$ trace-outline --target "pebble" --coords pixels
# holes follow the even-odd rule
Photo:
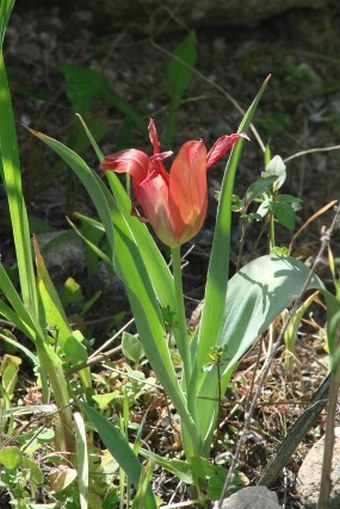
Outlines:
[[[316,509],[319,495],[320,484],[323,458],[324,444],[324,437],[322,437],[311,449],[304,460],[300,468],[298,475],[297,490],[305,509]],[[332,472],[331,476],[332,488],[328,509],[340,509],[340,426],[335,429],[335,440],[333,452]]]
[[[282,509],[282,507],[279,503],[276,493],[263,486],[255,486],[253,487],[249,487],[243,488],[226,499],[223,502],[220,508],[216,502],[212,509]]]

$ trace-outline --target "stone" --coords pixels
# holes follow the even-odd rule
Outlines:
[[[220,509],[282,509],[282,507],[279,503],[277,495],[264,486],[256,486],[250,487],[243,488],[226,499],[224,499]],[[218,509],[218,503],[214,504],[213,509]]]
[[[37,239],[46,265],[49,272],[53,279],[57,278],[58,282],[63,283],[68,276],[74,276],[85,269],[86,263],[83,241],[79,237],[64,239],[62,238],[70,233],[65,230],[51,232],[38,234]],[[58,243],[58,238],[62,240]],[[47,248],[48,244],[52,247]]]
[[[305,509],[316,509],[319,495],[323,457],[324,445],[324,437],[322,437],[311,449],[304,460],[299,470],[298,475],[297,490]],[[332,472],[331,476],[332,488],[328,509],[339,509],[340,505],[340,426],[335,429],[335,439],[333,453]]]

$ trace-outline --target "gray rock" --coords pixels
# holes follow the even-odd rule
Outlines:
[[[300,468],[298,475],[297,491],[301,498],[304,505],[305,509],[316,509],[319,495],[323,456],[324,444],[324,436],[311,448]],[[332,472],[331,476],[332,488],[329,505],[329,509],[339,509],[340,505],[340,426],[335,429],[335,440],[333,452]]]
[[[71,232],[65,230],[55,231],[56,232],[42,233],[37,235],[38,242],[46,265],[52,276],[57,275],[58,279],[63,281],[67,276],[73,276],[80,271],[84,270],[86,264],[83,241],[78,237],[67,239],[67,235]]]
[[[282,509],[282,507],[278,501],[277,495],[264,486],[256,486],[252,487],[247,487],[240,490],[223,501],[221,508],[222,509]],[[216,502],[212,509],[218,509],[218,505]]]

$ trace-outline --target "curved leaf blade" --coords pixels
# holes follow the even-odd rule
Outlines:
[[[116,426],[86,403],[82,401],[81,405],[90,420],[92,421],[105,445],[115,459],[128,476],[136,489],[138,489],[139,483],[142,478],[143,468],[130,446],[127,440]],[[155,496],[152,491],[150,485],[148,485],[145,496],[145,501],[146,507],[153,509],[157,509],[157,504]]]

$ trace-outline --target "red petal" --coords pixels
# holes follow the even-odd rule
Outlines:
[[[244,133],[236,133],[229,135],[224,135],[217,139],[213,146],[208,153],[206,161],[207,168],[209,168],[221,159],[233,146],[240,138],[244,138],[249,139]]]
[[[178,240],[180,244],[185,242],[191,238],[198,232],[202,225],[206,214],[207,202],[206,149],[204,142],[194,140],[186,143],[181,147],[179,152],[172,165],[170,172],[169,186],[170,198],[170,209]]]
[[[148,128],[149,132],[149,137],[154,149],[154,154],[158,154],[160,151],[160,144],[158,138],[157,132],[154,120],[151,117],[150,119]]]
[[[136,189],[139,185],[141,181],[145,179],[151,170],[151,165],[149,157],[142,151],[135,149],[128,149],[117,153],[106,156],[101,166],[102,170],[112,170],[118,173],[129,173],[132,178],[134,193],[136,193]]]
[[[142,182],[138,189],[136,197],[143,210],[144,214],[150,222],[155,232],[163,243],[172,247],[177,246],[177,242],[170,213],[169,204],[169,191],[167,183],[163,178],[162,175],[155,170]]]

